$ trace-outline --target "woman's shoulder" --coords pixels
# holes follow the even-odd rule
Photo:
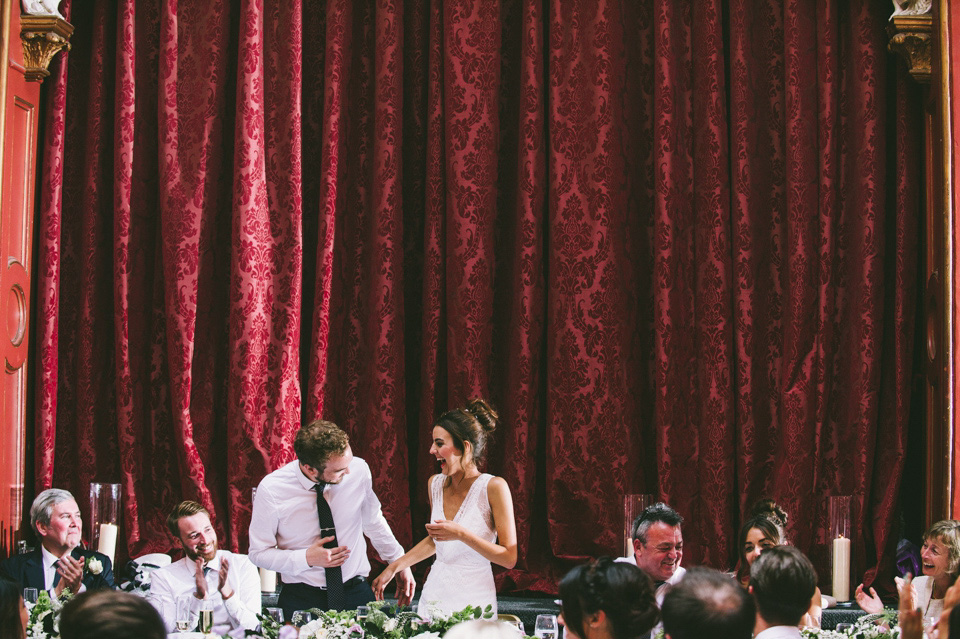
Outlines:
[[[488,496],[496,496],[509,495],[510,491],[509,486],[504,478],[497,476],[485,474],[480,477],[487,482],[486,488]]]

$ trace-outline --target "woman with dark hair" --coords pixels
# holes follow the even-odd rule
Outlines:
[[[560,581],[559,588],[561,610],[560,621],[566,626],[566,636],[575,639],[637,639],[646,636],[658,623],[659,613],[652,581],[642,570],[626,562],[616,562],[609,558],[602,557],[594,561],[574,568]]]
[[[166,639],[167,633],[162,619],[157,611],[146,599],[126,592],[107,590],[98,590],[81,593],[64,604],[60,619],[61,639]]]
[[[21,639],[25,639],[29,618],[24,603],[20,586],[17,582],[0,576],[0,636]]]
[[[484,400],[474,399],[464,407],[449,411],[440,417],[434,425],[430,454],[435,456],[440,465],[440,473],[431,477],[427,484],[431,507],[430,523],[426,524],[428,536],[400,558],[391,563],[372,583],[377,599],[382,599],[384,589],[395,574],[435,554],[437,558],[426,580],[419,600],[418,611],[429,615],[431,610],[448,613],[460,610],[469,605],[484,607],[488,605],[496,612],[496,593],[491,562],[510,569],[517,563],[516,529],[511,492],[503,478],[480,472],[478,465],[483,462],[488,436],[494,430],[498,416]]]
[[[960,574],[960,520],[943,520],[934,524],[924,533],[921,554],[922,575],[915,577],[912,581],[895,578],[899,594],[903,598],[905,588],[912,589],[912,599],[923,614],[924,618],[939,617],[944,609],[944,600],[947,590],[956,583]],[[883,611],[883,604],[872,587],[868,596],[861,583],[856,590],[855,596],[857,604],[864,610],[871,613]]]
[[[766,550],[789,543],[785,531],[789,515],[772,499],[762,499],[755,504],[748,519],[743,523],[738,538],[738,547],[739,559],[735,575],[742,587],[747,588],[750,580],[750,569],[756,559]],[[821,614],[823,605],[821,591],[817,588],[811,601],[810,608],[801,622],[801,626],[812,627],[820,627]]]

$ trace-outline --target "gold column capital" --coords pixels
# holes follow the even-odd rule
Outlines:
[[[21,15],[20,20],[25,72],[25,76],[28,81],[42,82],[49,74],[48,68],[51,61],[58,52],[64,49],[70,50],[69,40],[74,30],[74,26],[57,16],[49,15]]]
[[[933,18],[931,13],[898,13],[893,14],[888,24],[888,32],[890,36],[888,47],[890,51],[897,54],[905,60],[911,76],[918,82],[922,84],[930,84],[932,72],[932,40]]]

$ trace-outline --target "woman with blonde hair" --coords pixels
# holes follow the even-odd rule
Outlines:
[[[912,598],[916,605],[922,612],[922,618],[939,617],[944,608],[944,598],[949,588],[955,584],[960,573],[960,520],[941,520],[930,527],[923,535],[924,542],[921,552],[921,575],[914,578],[912,582],[899,578],[895,579],[900,597],[903,597],[907,588],[911,589]],[[858,605],[864,610],[870,613],[883,611],[883,604],[871,586],[869,596],[864,590],[862,583],[857,587],[855,595]]]

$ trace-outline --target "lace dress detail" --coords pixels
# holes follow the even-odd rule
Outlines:
[[[421,594],[417,610],[419,614],[429,616],[431,609],[447,614],[461,610],[468,605],[484,607],[489,604],[496,613],[496,591],[490,562],[463,542],[457,541],[436,542],[436,560],[432,566]],[[493,475],[483,473],[475,480],[453,520],[486,541],[494,543],[497,537],[492,513],[487,495],[487,486]],[[443,484],[446,476],[436,474],[431,481],[430,490],[432,498],[431,521],[445,519],[443,504]]]

